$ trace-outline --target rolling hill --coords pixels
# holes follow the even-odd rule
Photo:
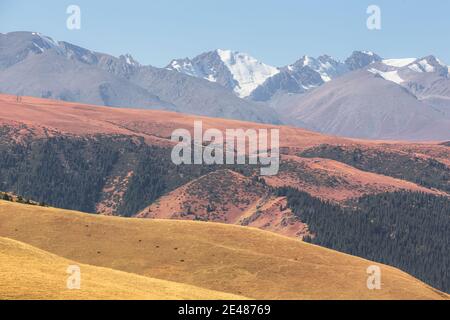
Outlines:
[[[448,299],[447,295],[435,290],[401,271],[391,267],[380,265],[382,272],[382,290],[367,290],[367,269],[373,262],[256,229],[212,223],[164,220],[127,219],[114,217],[94,216],[72,211],[32,206],[0,201],[0,236],[20,241],[26,244],[0,239],[2,267],[8,274],[22,262],[27,261],[31,262],[32,272],[14,285],[14,292],[23,292],[27,298],[30,282],[49,286],[62,280],[59,276],[65,270],[64,265],[76,261],[90,266],[81,265],[82,276],[87,272],[88,291],[98,288],[95,282],[90,283],[90,277],[100,273],[99,280],[106,278],[104,291],[125,288],[124,295],[128,297],[126,289],[128,283],[136,281],[142,289],[137,297],[148,297],[144,288],[145,284],[160,285],[162,297],[173,294],[172,288],[178,288],[178,297],[183,297],[187,286],[150,279],[156,278],[256,299]],[[5,283],[11,285],[10,279],[1,276],[0,295],[9,297],[11,290]],[[192,293],[193,298],[201,297],[206,292],[196,288]],[[108,280],[111,275],[120,280],[111,287]],[[36,282],[35,269],[46,275]],[[71,297],[59,291],[47,293],[62,297]],[[92,297],[87,292],[79,298]],[[221,293],[215,293],[220,297],[228,297]],[[41,298],[39,293],[33,297]]]
[[[207,290],[192,286],[146,277],[106,268],[92,266],[68,260],[47,252],[17,241],[0,237],[0,262],[2,266],[0,273],[0,300],[98,300],[108,300],[112,299],[123,300],[162,300],[173,299],[188,300],[199,299],[203,300],[214,299],[222,300],[235,299],[244,299],[244,297]],[[78,266],[82,274],[81,286],[79,290],[67,290],[67,281],[69,274],[65,272],[69,266]]]

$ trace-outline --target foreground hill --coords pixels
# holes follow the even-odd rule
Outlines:
[[[367,289],[367,269],[373,262],[255,229],[211,223],[164,220],[149,220],[96,216],[57,209],[31,206],[0,201],[0,236],[20,241],[65,258],[98,267],[111,268],[148,277],[157,278],[257,299],[441,299],[449,297],[435,290],[403,272],[391,267],[380,265],[382,272],[382,289],[373,291]],[[47,254],[14,242],[2,245],[2,252],[8,256],[16,257],[34,250],[39,255],[44,255],[49,259]],[[14,265],[14,259],[8,259],[1,265]],[[29,287],[25,284],[17,290],[29,291]],[[87,275],[98,269],[88,266]],[[47,261],[39,259],[45,265]]]
[[[195,299],[244,299],[239,296],[217,292],[183,284],[160,280],[105,268],[91,266],[68,260],[47,252],[17,241],[0,237],[0,263],[2,267],[0,271],[0,299],[24,299],[28,300],[43,299],[55,300],[60,299],[67,299],[71,300],[80,299],[84,300],[105,299],[119,299],[123,300],[130,299],[149,300],[180,299],[184,300]],[[66,271],[68,267],[73,265],[79,266],[82,273],[81,288],[77,290],[68,290],[66,286],[69,275]]]

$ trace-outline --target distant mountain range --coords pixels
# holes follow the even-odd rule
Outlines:
[[[316,58],[305,56],[290,65],[277,68],[265,64],[243,53],[220,50],[202,54],[192,59],[173,60],[166,68],[172,70],[218,83],[235,92],[238,96],[254,101],[262,101],[272,106],[280,115],[284,123],[306,128],[326,133],[350,137],[376,139],[436,140],[444,140],[450,138],[450,84],[449,67],[432,55],[423,58],[395,59],[384,59],[371,51],[356,51],[343,62],[326,55]]]
[[[272,103],[283,116],[285,122],[301,126],[305,124],[314,130],[342,136],[375,139],[434,140],[447,140],[450,134],[450,80],[448,67],[432,56],[418,59],[396,59],[384,60],[372,63],[364,68],[350,72],[302,95],[285,95]]]
[[[258,101],[267,101],[279,92],[294,93],[304,93],[351,71],[363,68],[374,62],[382,61],[379,56],[371,52],[362,52],[356,51],[343,63],[327,55],[316,58],[304,56],[293,64],[279,68],[267,65],[244,53],[220,50],[204,53],[192,59],[187,58],[174,60],[165,68],[218,83],[232,90],[240,97]]]
[[[384,59],[371,51],[356,51],[343,62],[326,55],[316,58],[304,56],[292,64],[281,67],[271,66],[243,53],[220,49],[201,54],[196,57],[172,60],[165,69],[141,65],[129,55],[117,57],[92,51],[64,42],[57,42],[39,33],[27,32],[14,32],[0,35],[0,92],[111,106],[169,110],[192,114],[276,124],[287,124],[306,128],[329,134],[375,139],[450,140],[450,84],[449,67],[434,56],[405,59]]]
[[[322,56],[316,59],[305,56],[293,64],[285,67],[278,68],[267,65],[244,53],[220,50],[204,53],[192,59],[187,58],[174,60],[165,68],[218,83],[232,90],[241,97],[264,101],[268,100],[278,91],[284,91],[292,93],[302,93],[308,90],[345,73],[350,70],[348,66],[335,60],[328,56]]]
[[[188,75],[197,77],[221,84],[223,86],[232,90],[239,96],[243,98],[248,97],[255,89],[264,84],[266,80],[280,73],[279,69],[265,64],[246,54],[232,51],[219,49],[211,52],[204,53],[192,59],[183,59],[173,60],[167,67],[167,69],[177,71]]]
[[[186,113],[267,123],[280,123],[276,114],[268,106],[241,99],[221,85],[172,71],[139,64],[129,54],[117,58],[109,55],[95,52],[64,42],[59,42],[38,33],[26,32],[13,32],[6,34],[0,34],[0,92],[21,95],[25,95],[109,106],[172,110]]]

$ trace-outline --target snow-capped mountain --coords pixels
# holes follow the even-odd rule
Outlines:
[[[206,79],[212,82],[216,82],[232,90],[240,97],[248,97],[258,86],[262,84],[269,78],[279,73],[278,68],[270,66],[261,62],[247,54],[239,52],[234,52],[230,50],[223,50],[219,49],[211,52],[204,53],[192,59],[180,59],[174,60],[165,68],[173,70],[193,76]]]
[[[357,70],[365,67],[373,63],[377,62],[382,61],[382,58],[376,54],[371,51],[354,51],[352,55],[348,58],[345,61],[346,66],[347,65],[350,70]]]
[[[250,98],[256,101],[268,101],[280,95],[287,94],[298,94],[307,92],[348,73],[365,67],[377,61],[381,61],[380,57],[372,52],[364,51],[355,51],[344,63],[327,55],[316,58],[304,56],[293,64],[280,69],[281,73],[267,80],[265,83],[254,90]]]
[[[384,79],[395,83],[406,89],[421,101],[441,111],[446,116],[450,116],[450,67],[434,56],[430,55],[422,58],[396,59],[392,59],[384,60],[380,63],[376,63],[370,66],[368,71],[376,74],[380,76]]]
[[[433,56],[428,56],[423,58],[422,58],[415,61],[409,65],[408,66],[409,69],[415,72],[420,73],[438,73],[438,74],[443,76],[447,76],[449,72],[449,67],[440,61],[440,60]]]
[[[382,62],[383,64],[391,67],[395,67],[399,68],[404,67],[411,64],[417,60],[416,58],[402,58],[398,59],[386,59],[382,60]]]
[[[331,80],[348,72],[349,70],[346,64],[336,60],[326,54],[317,58],[306,56],[303,57],[292,65],[288,66],[289,71],[299,70],[304,67],[308,67],[318,73],[324,82],[332,81]]]
[[[359,138],[376,139],[446,140],[450,138],[450,115],[420,99],[409,91],[403,86],[362,69],[344,75],[302,95],[285,96],[283,103],[277,106],[283,116],[283,120],[294,125],[305,126],[327,134]]]
[[[449,78],[449,67],[433,56],[429,56],[421,58],[385,59],[378,63],[371,64],[368,69],[369,72],[376,74],[387,80],[400,85],[410,85],[426,78]]]
[[[372,63],[381,61],[380,57],[371,51],[356,51],[344,62],[339,61],[327,55],[323,55],[317,58],[304,56],[291,65],[277,68],[263,63],[247,54],[225,50],[217,50],[204,53],[192,59],[187,58],[174,60],[165,68],[192,76],[206,79],[212,82],[216,82],[233,91],[240,97],[258,101],[267,101],[279,93],[304,93],[351,71],[363,68]]]
[[[449,67],[434,56],[428,56],[423,58],[383,59],[377,59],[362,68],[361,66],[371,61],[364,58],[358,62],[351,58],[351,65],[361,67],[302,95],[286,95],[271,104],[284,115],[284,121],[296,125],[297,120],[300,124],[328,134],[362,138],[381,139],[412,139],[423,140],[432,139],[443,140],[448,139],[450,132],[450,84]]]

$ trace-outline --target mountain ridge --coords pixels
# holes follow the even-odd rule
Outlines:
[[[0,35],[0,92],[18,95],[25,95],[69,101],[119,107],[138,107],[146,109],[159,109],[226,118],[231,118],[268,123],[280,123],[276,112],[264,105],[241,99],[224,87],[207,81],[164,69],[141,65],[128,55],[117,58],[110,55],[96,52],[65,42],[57,42],[46,36],[33,32],[14,32]]]

